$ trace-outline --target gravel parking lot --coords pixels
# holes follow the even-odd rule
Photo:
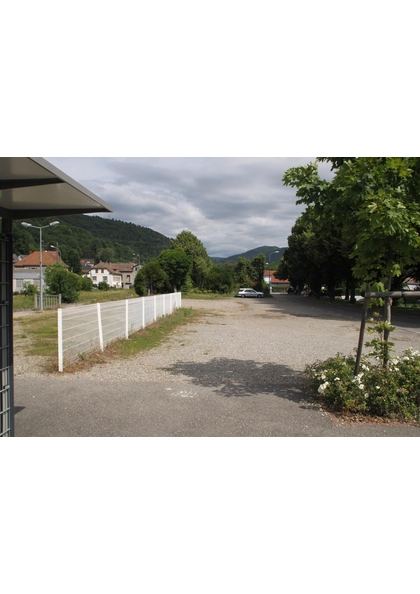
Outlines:
[[[183,300],[182,306],[203,310],[203,315],[198,322],[179,329],[163,345],[132,359],[115,361],[72,374],[46,375],[35,367],[31,369],[16,360],[16,433],[23,435],[94,435],[237,436],[388,435],[420,435],[420,428],[404,426],[344,426],[313,406],[306,396],[303,383],[303,370],[308,363],[335,355],[338,351],[349,355],[357,346],[361,309],[344,304],[332,304],[298,296],[279,295],[271,299],[230,299],[215,301]],[[399,352],[409,347],[418,348],[420,328],[416,327],[417,317],[414,322],[400,326],[394,334]]]

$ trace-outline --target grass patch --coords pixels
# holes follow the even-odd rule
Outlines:
[[[14,295],[13,298],[13,308],[15,311],[22,310],[34,309],[34,296]]]
[[[128,340],[122,339],[115,341],[106,347],[103,352],[83,355],[78,363],[66,367],[64,372],[71,373],[81,370],[86,370],[97,364],[105,364],[113,360],[120,359],[128,359],[133,357],[144,351],[148,351],[162,344],[173,332],[179,328],[195,322],[203,316],[204,312],[196,311],[190,308],[180,308],[171,315],[160,319],[156,322],[139,331],[132,334]]]
[[[182,293],[182,298],[186,299],[207,300],[218,300],[229,299],[233,297],[236,293],[232,293],[227,295],[226,294],[222,294],[210,292],[192,292],[188,293]]]
[[[97,290],[93,291],[83,291],[79,293],[79,298],[77,303],[86,305],[90,304],[108,302],[113,302],[122,300],[138,298],[137,294],[133,290],[129,289],[119,289],[117,290],[101,291]]]
[[[134,290],[128,289],[117,289],[119,290],[99,291],[100,290],[92,291],[81,291],[79,294],[78,301],[74,305],[81,304],[85,305],[97,303],[110,302],[138,298]],[[34,296],[14,295],[13,298],[13,307],[14,311],[25,310],[34,310]]]
[[[190,308],[180,308],[171,315],[163,318],[151,325],[131,335],[128,340],[118,340],[106,347],[103,353],[82,356],[80,362],[70,367],[66,367],[65,371],[70,373],[81,369],[88,369],[94,364],[106,362],[113,359],[133,357],[141,352],[150,350],[158,346],[177,329],[195,322],[203,316],[204,312],[194,310]],[[44,367],[47,372],[57,371],[57,354],[58,350],[57,337],[57,314],[54,312],[36,313],[30,316],[18,318],[14,321],[19,322],[19,333],[16,337],[29,339],[27,345],[22,347],[26,356],[41,356],[46,358]]]
[[[57,322],[57,313],[53,310],[52,312],[38,313],[27,317],[23,317],[18,320],[23,332],[20,337],[29,338],[28,346],[25,350],[25,354],[31,356],[43,356],[48,357],[53,356],[57,357],[58,344],[57,339],[58,335]]]
[[[110,355],[123,358],[129,358],[134,356],[143,351],[147,351],[158,346],[178,328],[196,321],[203,314],[190,308],[180,308],[171,315],[163,318],[142,330],[131,335],[128,340],[120,340],[116,342],[107,349]]]

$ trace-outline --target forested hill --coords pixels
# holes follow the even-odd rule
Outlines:
[[[109,218],[79,214],[45,218],[36,218],[29,221],[34,226],[45,226],[55,220],[61,221],[59,226],[43,229],[44,249],[50,249],[51,245],[58,246],[66,263],[71,259],[92,258],[105,261],[121,262],[140,261],[145,264],[159,255],[162,251],[170,248],[170,238],[163,235],[149,228]],[[39,229],[29,229],[22,227],[21,222],[16,220],[13,224],[14,242],[14,254],[19,255],[26,255],[39,249]],[[217,262],[237,261],[238,257],[243,257],[251,260],[256,256],[263,253],[267,255],[279,249],[279,253],[272,253],[270,259],[272,263],[279,261],[285,249],[274,246],[262,246],[244,253],[224,258],[213,258]]]
[[[76,215],[65,215],[67,216],[33,219],[29,221],[32,225],[39,226],[48,225],[52,220],[59,220],[61,225],[43,230],[44,249],[50,249],[50,245],[58,245],[64,256],[66,252],[76,250],[81,258],[95,258],[107,261],[130,262],[139,259],[143,262],[147,262],[156,257],[164,250],[170,248],[170,239],[152,229],[112,219],[106,219],[98,216]],[[39,250],[39,233],[37,229],[26,229],[21,226],[20,221],[15,221],[13,225],[14,241],[14,253],[18,255],[25,254]]]
[[[237,261],[239,257],[245,258],[252,261],[255,257],[262,253],[266,255],[267,259],[271,253],[270,262],[279,262],[284,253],[286,249],[285,247],[281,248],[274,246],[263,246],[250,250],[244,253],[231,256],[224,258],[220,258],[214,259],[220,262]],[[278,253],[272,253],[277,251],[278,249]]]
[[[131,223],[124,222],[112,219],[107,219],[97,216],[75,215],[68,215],[62,218],[66,222],[76,227],[82,228],[98,238],[105,238],[116,244],[118,243],[132,247],[135,253],[139,253],[142,260],[148,261],[157,256],[164,250],[170,248],[170,238],[167,237],[151,229]]]

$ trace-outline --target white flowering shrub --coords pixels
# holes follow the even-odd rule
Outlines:
[[[402,420],[420,420],[420,352],[410,349],[398,357],[394,357],[389,360],[388,365],[384,368],[382,360],[373,362],[368,356],[363,358],[358,375],[354,376],[355,357],[347,357],[340,354],[323,362],[318,362],[306,368],[306,372],[311,390],[318,401],[331,410],[364,414]]]

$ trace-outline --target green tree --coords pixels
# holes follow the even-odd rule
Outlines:
[[[81,290],[89,292],[92,291],[93,287],[93,283],[91,279],[87,277],[81,277]]]
[[[48,293],[57,295],[61,294],[63,303],[72,303],[77,301],[79,293],[81,289],[81,277],[73,273],[67,271],[65,267],[57,261],[55,264],[46,268],[45,273],[45,281]]]
[[[231,292],[233,288],[234,284],[234,277],[232,273],[228,268],[216,264],[211,266],[206,276],[205,283],[205,288],[209,290],[223,294],[227,294]]]
[[[184,285],[192,269],[192,258],[186,254],[184,250],[180,248],[173,248],[175,249],[165,250],[159,255],[158,260],[162,269],[164,270],[167,276],[169,284],[171,285],[173,291],[176,291]]]
[[[419,209],[420,159],[411,157],[374,157],[348,158],[322,157],[317,160],[331,163],[335,176],[331,182],[323,181],[318,174],[317,164],[311,164],[305,167],[288,169],[283,179],[284,183],[297,188],[298,202],[312,207],[319,224],[318,231],[322,234],[333,228],[352,261],[353,275],[362,282],[376,283],[378,288],[389,282],[390,278],[401,274],[403,269],[420,261],[420,214]]]
[[[80,274],[82,271],[82,267],[80,261],[80,252],[72,248],[63,248],[62,253],[62,258],[65,263],[69,266],[70,271],[76,274]]]
[[[184,230],[173,240],[171,240],[171,249],[182,248],[187,255],[191,257],[192,261],[191,279],[196,287],[197,287],[202,289],[206,273],[211,264],[211,260],[208,255],[207,251],[201,241],[192,233]]]
[[[266,258],[265,254],[259,254],[258,256],[254,257],[251,263],[252,268],[251,269],[251,275],[254,281],[254,288],[258,291],[264,291],[264,272],[265,268]]]
[[[163,269],[157,259],[155,259],[141,268],[136,275],[134,282],[134,288],[137,295],[144,296],[148,294],[160,294],[168,292],[171,290],[167,274]]]
[[[387,284],[390,278],[401,275],[403,269],[420,261],[420,215],[418,190],[420,177],[420,159],[395,157],[379,158],[363,158],[344,162],[338,169],[335,177],[331,183],[341,198],[335,205],[334,212],[342,221],[344,237],[354,237],[354,247],[350,256],[354,261],[354,274],[358,279],[372,283]]]
[[[393,278],[401,277],[406,269],[417,266],[420,260],[420,211],[419,207],[420,171],[420,157],[371,157],[349,158],[321,157],[317,160],[331,163],[335,175],[330,183],[320,179],[316,163],[302,168],[294,168],[286,172],[283,179],[284,183],[297,188],[298,202],[306,204],[313,212],[320,236],[325,238],[331,229],[341,243],[343,256],[347,252],[352,263],[351,268],[354,277],[380,292],[391,288]],[[389,299],[385,307],[386,323],[390,326],[391,311]],[[361,356],[362,335],[359,341],[356,370]],[[389,334],[388,330],[385,335],[385,343]]]
[[[318,252],[317,240],[310,223],[310,218],[305,212],[296,222],[288,239],[288,248],[280,262],[276,275],[277,278],[289,278],[291,286],[300,291],[308,284],[314,291],[319,294],[323,280],[322,273],[319,264],[316,260],[316,256]]]
[[[104,262],[115,262],[115,252],[114,248],[108,247],[99,250],[97,256],[98,254],[99,261]]]
[[[238,257],[237,262],[235,268],[235,279],[238,285],[245,288],[251,284],[252,266],[250,260],[246,258],[242,257]]]

